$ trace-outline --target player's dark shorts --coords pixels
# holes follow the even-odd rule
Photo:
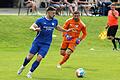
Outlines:
[[[118,25],[113,25],[115,26],[111,26],[108,28],[107,35],[107,36],[111,36],[115,37],[118,27]]]

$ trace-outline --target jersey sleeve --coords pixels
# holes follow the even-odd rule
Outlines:
[[[41,24],[42,20],[41,19],[37,19],[35,23],[37,26],[41,28],[43,26]]]
[[[81,21],[82,26],[83,26],[81,30],[83,34],[82,34],[81,38],[82,40],[86,37],[87,33],[86,29],[86,25]]]
[[[86,37],[87,33],[86,31],[86,27],[83,27],[81,30],[83,34],[82,34],[81,38],[82,40]]]
[[[63,27],[63,28],[67,30],[69,27],[69,21],[66,21]],[[63,32],[63,37],[66,33],[67,35],[67,32]]]
[[[55,23],[56,24],[55,27],[59,26],[58,25],[58,20],[56,18]]]

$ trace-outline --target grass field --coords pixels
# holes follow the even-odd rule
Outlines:
[[[53,34],[58,36],[53,38],[53,42],[48,53],[46,57],[41,63],[39,67],[37,68],[33,74],[33,78],[31,80],[120,80],[119,75],[120,77],[120,51],[113,51],[111,42],[107,40],[100,40],[98,37],[99,33],[104,30],[105,25],[106,23],[107,17],[80,17],[87,26],[88,35],[87,36],[85,40],[78,45],[75,51],[71,56],[67,63],[65,63],[62,67],[62,69],[58,69],[57,70],[56,65],[61,58],[59,54],[60,45],[62,40],[62,34],[55,30]],[[36,33],[29,30],[30,25],[40,16],[0,16],[0,80],[30,80],[25,77],[30,68],[33,61],[35,60],[36,56],[34,58],[26,67],[26,68],[20,76],[16,75],[17,71],[23,62],[24,59],[28,52],[32,42]],[[80,67],[84,68],[86,73],[84,78],[77,78],[75,75],[75,70]],[[59,25],[63,25],[64,21],[70,17],[60,17],[58,16],[56,17],[59,21]],[[120,36],[120,28],[117,35],[118,36]],[[94,51],[89,49],[94,48]]]

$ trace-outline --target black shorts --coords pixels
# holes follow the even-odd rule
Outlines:
[[[107,35],[107,36],[111,36],[115,37],[118,27],[118,25],[113,25],[115,26],[111,26],[108,28]]]

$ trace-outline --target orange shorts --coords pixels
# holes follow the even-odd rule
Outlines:
[[[63,41],[61,46],[61,50],[65,50],[69,49],[73,52],[75,49],[77,44],[73,42],[69,42]]]

